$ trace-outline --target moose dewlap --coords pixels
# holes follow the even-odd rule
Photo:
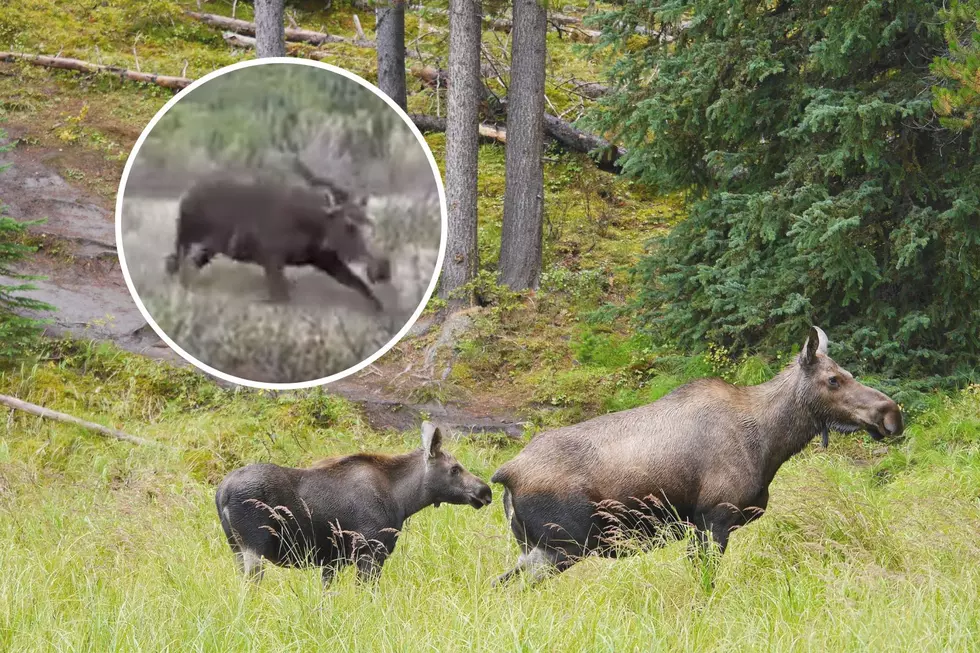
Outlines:
[[[422,424],[422,448],[402,455],[358,454],[329,458],[307,469],[286,468],[271,464],[253,464],[231,472],[217,488],[216,503],[221,525],[242,572],[256,580],[261,578],[263,560],[285,567],[320,567],[325,585],[329,584],[336,572],[350,564],[356,565],[359,578],[370,581],[380,575],[384,562],[393,551],[405,519],[428,506],[442,503],[468,504],[478,509],[492,502],[491,487],[463,468],[442,446],[442,432],[429,421]]]
[[[535,580],[549,573],[567,569],[584,555],[597,554],[613,557],[637,550],[622,546],[624,537],[654,545],[686,523],[694,528],[696,537],[691,552],[701,559],[705,553],[723,553],[731,532],[761,515],[769,500],[768,488],[780,466],[820,432],[867,430],[874,439],[902,433],[903,421],[899,405],[883,394],[858,382],[827,355],[827,337],[821,329],[813,327],[799,357],[772,380],[753,387],[738,387],[717,379],[705,379],[686,384],[652,404],[604,416],[538,435],[516,457],[499,468],[490,480],[504,485],[504,508],[522,552],[515,567],[497,580],[503,581],[525,571]]]

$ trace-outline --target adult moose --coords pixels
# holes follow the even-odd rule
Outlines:
[[[361,580],[377,579],[388,556],[392,553],[405,520],[425,507],[442,503],[468,504],[478,509],[492,502],[491,488],[462,467],[453,456],[442,450],[442,432],[430,422],[422,423],[422,448],[402,455],[358,454],[329,458],[308,469],[286,468],[271,464],[253,464],[231,472],[218,486],[215,505],[225,534],[242,572],[256,580],[261,579],[263,559],[282,567],[321,567],[324,585],[328,585],[337,571],[354,562]]]
[[[374,226],[366,212],[366,197],[358,198],[328,181],[315,176],[305,165],[297,162],[296,166],[306,180],[306,186],[284,184],[277,180],[259,175],[238,177],[223,173],[209,175],[191,187],[180,200],[175,252],[167,257],[166,268],[170,275],[180,272],[181,283],[187,283],[183,265],[189,257],[198,270],[208,264],[215,255],[222,254],[237,261],[255,263],[264,267],[271,301],[282,302],[289,300],[289,287],[284,275],[285,266],[315,266],[362,295],[380,312],[383,306],[367,285],[348,267],[348,263],[361,262],[366,265],[369,282],[374,283],[390,280],[390,262],[386,257],[378,255],[368,242],[367,233]]]
[[[800,355],[771,381],[751,387],[734,386],[718,379],[703,379],[686,384],[652,404],[603,416],[536,436],[522,452],[497,470],[490,480],[504,485],[504,509],[522,551],[516,566],[497,580],[501,583],[524,571],[537,581],[549,573],[564,571],[586,554],[614,557],[630,552],[616,543],[624,534],[655,545],[684,524],[692,525],[696,536],[691,554],[723,553],[732,531],[760,516],[767,506],[769,485],[780,466],[818,434],[828,429],[849,432],[866,429],[874,439],[903,432],[901,408],[885,395],[858,382],[827,355],[827,335],[813,326]]]

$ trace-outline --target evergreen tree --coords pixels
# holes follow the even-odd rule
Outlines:
[[[37,249],[22,243],[22,239],[27,227],[34,223],[21,223],[5,214],[4,206],[0,202],[0,276],[19,282],[12,284],[0,282],[0,361],[13,359],[22,354],[24,350],[36,337],[42,329],[44,321],[24,316],[24,312],[33,312],[53,310],[52,306],[21,295],[26,291],[32,290],[33,286],[26,282],[37,278],[19,273],[13,269],[14,265],[24,259]],[[11,150],[10,145],[0,146],[0,152]],[[6,137],[6,132],[0,128],[0,142]],[[0,174],[10,166],[0,164]]]
[[[644,326],[695,350],[713,342],[735,350],[788,350],[811,323],[825,327],[837,346],[835,358],[855,368],[900,378],[973,372],[980,359],[980,194],[976,124],[957,134],[942,126],[932,106],[933,60],[945,50],[942,3],[907,0],[832,2],[825,0],[635,0],[598,18],[608,27],[598,47],[611,57],[611,80],[620,91],[606,98],[588,120],[629,147],[625,172],[663,191],[689,191],[689,214],[636,268],[642,284],[638,314]],[[633,33],[638,24],[654,33],[641,39]]]
[[[933,66],[933,72],[940,78],[941,84],[935,88],[934,108],[941,117],[944,125],[952,129],[968,129],[974,125],[980,108],[980,0],[958,2],[954,1],[942,15],[946,22],[945,32],[949,50],[945,57],[937,59]]]

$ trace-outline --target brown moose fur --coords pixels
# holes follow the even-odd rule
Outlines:
[[[500,580],[529,569],[536,579],[553,570],[562,571],[589,552],[613,557],[624,554],[623,547],[612,544],[625,529],[653,541],[664,538],[664,525],[692,524],[703,552],[711,536],[721,553],[726,546],[731,531],[760,516],[768,504],[768,487],[780,466],[824,429],[847,431],[866,429],[877,439],[902,432],[902,416],[896,403],[880,392],[861,384],[826,355],[827,336],[814,326],[800,356],[772,380],[756,386],[739,387],[717,379],[703,379],[686,384],[652,404],[603,416],[536,436],[520,454],[497,470],[491,480],[505,485],[504,503],[514,532],[523,552],[516,567]]]

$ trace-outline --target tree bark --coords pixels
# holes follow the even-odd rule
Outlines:
[[[482,9],[480,0],[450,0],[449,72],[455,82],[448,89],[446,152],[446,190],[448,209],[448,222],[447,245],[440,285],[440,297],[450,300],[450,305],[457,307],[472,304],[472,294],[468,297],[449,297],[453,293],[473,279],[478,267],[477,228],[477,177],[479,122],[479,100],[482,94],[483,82],[480,73]]]
[[[405,65],[405,0],[381,0],[376,9],[376,35],[378,87],[390,97],[403,109],[407,109],[407,99]]]
[[[284,0],[254,0],[254,4],[256,43],[256,54],[258,58],[273,57],[282,57],[286,56],[284,25],[283,19],[284,15]]]
[[[545,56],[547,22],[546,7],[538,0],[514,0],[511,67],[511,82],[508,95],[507,133],[508,139],[505,168],[506,183],[501,248],[499,266],[500,282],[515,290],[538,287],[541,268],[543,211],[543,174],[542,157],[544,122]]]

